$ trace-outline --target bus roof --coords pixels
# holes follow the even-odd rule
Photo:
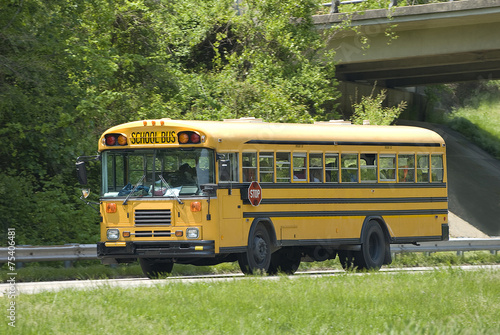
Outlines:
[[[201,121],[161,119],[159,120],[135,121],[110,128],[104,133],[124,132],[133,130],[138,131],[145,131],[174,128],[190,131],[197,131],[205,135],[211,141],[218,142],[229,141],[234,145],[238,143],[275,144],[326,144],[330,143],[340,144],[345,143],[354,144],[383,145],[393,144],[417,146],[423,145],[444,146],[444,141],[442,137],[433,131],[422,128],[410,126],[345,125],[338,125],[326,122],[311,124],[271,123],[252,120],[243,123],[239,120],[219,121]]]

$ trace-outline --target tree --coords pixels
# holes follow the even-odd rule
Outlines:
[[[292,2],[273,0],[248,0],[241,5],[247,9],[238,14],[232,0],[120,0],[116,1],[100,0],[83,1],[73,0],[11,0],[0,4],[0,169],[0,214],[5,233],[7,227],[16,227],[18,244],[49,244],[71,242],[92,243],[98,239],[97,214],[77,200],[79,194],[74,171],[74,163],[77,156],[95,153],[99,136],[109,126],[137,119],[170,117],[174,118],[219,119],[252,115],[269,121],[290,122],[308,122],[335,117],[333,107],[338,96],[331,53],[324,52],[324,39],[313,27],[311,17],[317,9],[317,1],[299,0]],[[98,192],[98,173],[96,164],[90,171],[91,187]]]
[[[407,104],[405,101],[401,101],[397,106],[389,107],[383,107],[383,103],[386,98],[386,90],[384,89],[374,97],[375,86],[370,96],[363,96],[360,102],[353,104],[354,111],[351,120],[354,124],[363,124],[364,120],[368,120],[373,125],[390,125],[401,113],[405,109]]]

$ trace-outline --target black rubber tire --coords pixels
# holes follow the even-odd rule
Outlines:
[[[271,254],[271,261],[270,266],[268,272],[271,275],[275,275],[281,272],[290,275],[294,274],[299,268],[302,256],[295,248],[283,248]]]
[[[271,262],[271,243],[269,235],[267,231],[263,225],[259,224],[255,228],[251,234],[247,248],[247,252],[241,254],[238,260],[241,271],[246,274],[250,274],[267,273]]]
[[[339,260],[343,269],[347,271],[349,270],[353,270],[355,265],[355,256],[356,252],[348,251],[338,251],[338,254]]]
[[[157,278],[162,275],[169,274],[172,272],[173,266],[173,262],[164,260],[152,259],[144,258],[140,258],[139,261],[141,268],[143,272],[148,278],[153,279]]]
[[[386,242],[384,234],[378,222],[374,220],[370,220],[366,225],[363,238],[360,252],[356,254],[354,265],[359,269],[374,270],[379,270],[383,264],[386,257]]]

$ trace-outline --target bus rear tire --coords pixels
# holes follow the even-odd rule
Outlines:
[[[139,261],[141,268],[143,272],[148,278],[153,279],[157,278],[162,275],[169,274],[172,272],[173,266],[173,262],[169,260],[170,261],[163,260],[144,258],[140,258]]]
[[[357,253],[355,260],[355,264],[359,269],[372,270],[379,270],[384,263],[386,252],[386,240],[383,231],[378,222],[374,220],[370,220],[367,224],[361,246],[361,251]]]
[[[241,254],[238,260],[241,271],[245,274],[249,274],[268,273],[271,261],[271,250],[272,246],[268,231],[266,229],[262,224],[258,224],[251,234],[247,248],[247,252]]]

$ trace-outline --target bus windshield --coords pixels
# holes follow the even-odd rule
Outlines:
[[[147,150],[143,149],[133,150],[113,150],[102,152],[102,196],[107,198],[112,197],[173,197],[195,195],[201,195],[200,185],[214,183],[215,178],[214,157],[213,150],[202,148],[176,148],[172,149],[161,149]]]

